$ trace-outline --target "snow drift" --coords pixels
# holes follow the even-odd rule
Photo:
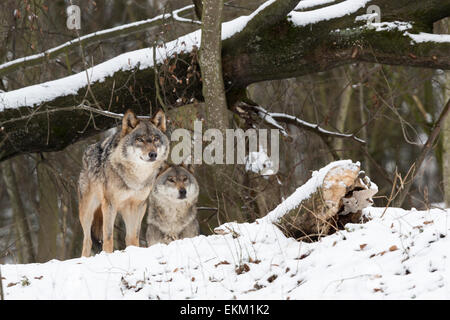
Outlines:
[[[450,271],[446,265],[450,243],[448,235],[448,210],[439,209],[423,211],[368,207],[361,211],[368,222],[361,224],[346,223],[346,228],[312,243],[300,242],[286,236],[271,222],[297,205],[321,184],[327,172],[335,166],[330,165],[314,174],[310,181],[299,189],[265,218],[249,223],[227,223],[216,229],[223,234],[204,236],[174,241],[168,245],[157,244],[147,248],[130,247],[110,254],[102,253],[93,257],[61,261],[53,260],[43,264],[11,265],[1,266],[5,299],[348,299],[450,299],[449,277]],[[343,165],[354,166],[353,162],[349,161]]]

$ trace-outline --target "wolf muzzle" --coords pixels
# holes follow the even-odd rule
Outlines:
[[[153,151],[151,152],[150,152],[148,156],[149,156],[149,160],[151,161],[155,161],[157,157],[157,153]]]
[[[179,199],[185,199],[186,197],[187,192],[185,188],[181,188],[180,190],[179,188]]]

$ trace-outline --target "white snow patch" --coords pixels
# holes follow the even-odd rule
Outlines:
[[[376,32],[377,31],[393,31],[391,30],[405,31],[409,29],[412,29],[412,24],[408,22],[396,21],[392,22],[390,22],[370,23],[370,26],[374,27]]]
[[[309,11],[299,12],[294,11],[289,14],[288,18],[294,25],[299,26],[304,26],[322,21],[330,20],[352,14],[362,8],[366,6],[371,0],[349,0],[336,4],[332,5],[322,8],[314,10]]]
[[[415,43],[431,42],[442,43],[450,43],[450,35],[444,34],[433,34],[421,32],[422,33],[416,34],[406,33],[406,35],[410,37]]]
[[[426,211],[406,210],[391,208],[366,208],[363,213],[372,220],[364,224],[347,224],[346,229],[313,243],[298,242],[291,238],[286,238],[273,224],[261,223],[227,224],[234,232],[223,235],[199,236],[194,238],[175,241],[167,245],[158,244],[147,248],[129,247],[125,250],[108,254],[102,253],[93,257],[61,261],[53,260],[44,264],[1,265],[5,299],[274,299],[450,299],[450,270],[448,262],[450,242],[449,231],[449,211],[438,209]],[[237,267],[247,265],[237,272]]]
[[[267,7],[276,1],[277,0],[268,0],[258,7],[251,15],[245,16],[241,16],[231,21],[223,23],[222,26],[222,40],[228,39],[229,38],[235,34],[242,31],[250,20],[254,17],[260,12]]]
[[[253,172],[264,176],[276,174],[273,169],[273,164],[266,152],[260,148],[260,151],[254,152],[250,152],[248,156],[246,156],[245,161],[245,170]]]
[[[364,21],[366,21],[372,18],[378,17],[378,13],[369,13],[371,14],[366,14],[358,16],[355,18],[355,22]]]
[[[330,3],[335,2],[335,0],[301,0],[295,8],[294,10],[302,10],[313,7]]]

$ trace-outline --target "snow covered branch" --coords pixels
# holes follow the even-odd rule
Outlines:
[[[189,23],[201,25],[201,21],[185,18],[179,16],[180,13],[192,8],[196,9],[194,4],[173,11],[172,14],[173,17],[176,21]]]
[[[292,124],[301,128],[315,133],[319,135],[319,136],[337,138],[351,139],[358,143],[362,144],[366,144],[367,142],[357,137],[353,134],[346,134],[327,130],[321,127],[317,124],[310,123],[291,115],[283,113],[273,113],[268,111],[262,107],[257,105],[250,105],[246,103],[242,102],[237,106],[237,111],[239,115],[245,118],[251,117],[244,111],[247,110],[257,114],[257,116],[271,126],[275,128],[279,129],[284,136],[290,136],[279,122]]]
[[[0,76],[3,76],[20,68],[32,67],[40,64],[46,61],[54,59],[63,54],[65,54],[78,48],[81,46],[84,47],[104,40],[108,40],[129,35],[159,25],[164,20],[171,18],[179,22],[186,23],[201,24],[201,22],[181,17],[178,15],[192,9],[195,5],[191,5],[175,10],[171,13],[162,14],[150,19],[135,22],[85,35],[79,38],[74,39],[58,46],[47,50],[41,53],[30,56],[19,58],[0,65]]]
[[[356,62],[365,62],[445,69],[450,69],[450,36],[432,34],[432,23],[450,15],[450,0],[347,0],[343,1],[319,0],[268,0],[248,16],[242,16],[222,24],[222,69],[229,108],[240,101],[247,86],[255,82],[296,77],[328,70],[340,66]],[[101,115],[96,117],[86,110],[64,111],[69,107],[78,105],[89,97],[87,88],[95,97],[96,108],[122,114],[128,107],[143,115],[160,106],[156,98],[155,77],[163,75],[164,81],[159,93],[168,107],[172,108],[203,99],[197,56],[201,35],[198,30],[167,43],[156,51],[157,76],[153,64],[153,47],[127,53],[100,64],[84,72],[61,79],[0,94],[0,125],[9,119],[20,117],[49,109],[61,108],[61,112],[43,113],[28,120],[6,123],[0,133],[0,161],[20,153],[59,150],[78,140],[115,125],[115,120]],[[367,5],[378,5],[382,13],[382,21],[371,28],[367,24]],[[329,134],[324,130],[278,114],[278,121],[291,121],[322,134]],[[358,142],[363,143],[355,137],[348,136]],[[175,19],[180,18],[177,10]],[[37,63],[31,60],[23,63]],[[184,8],[192,10],[192,5]]]
[[[334,132],[324,129],[317,124],[313,124],[300,119],[294,116],[286,114],[280,113],[269,113],[275,120],[293,124],[303,128],[310,131],[314,132],[320,135],[336,138],[348,138],[362,144],[366,144],[367,142],[357,137],[353,134],[345,134],[337,132]]]

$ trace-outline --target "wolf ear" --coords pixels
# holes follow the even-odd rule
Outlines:
[[[139,119],[138,119],[133,111],[129,109],[125,114],[122,120],[122,128],[121,135],[122,137],[126,135],[132,131],[139,123]]]
[[[191,164],[186,164],[183,162],[182,161],[181,166],[187,170],[191,173],[194,174],[194,166]]]
[[[163,132],[166,132],[166,119],[164,111],[161,109],[160,109],[151,120],[154,125]]]

